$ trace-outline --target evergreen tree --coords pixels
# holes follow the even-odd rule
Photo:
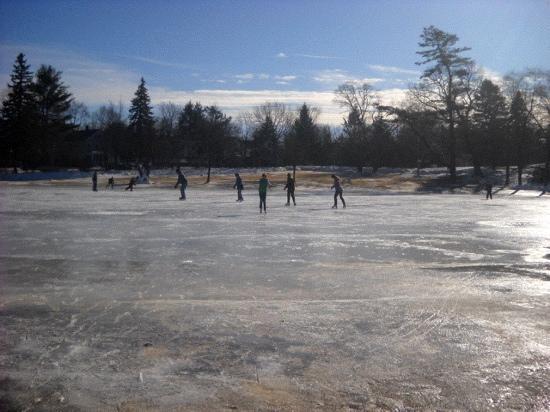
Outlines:
[[[56,70],[51,66],[42,65],[36,73],[34,82],[32,88],[36,101],[38,112],[38,122],[40,141],[41,162],[49,161],[50,166],[54,166],[56,162],[56,158],[65,137],[74,128],[70,123],[71,116],[69,110],[73,99],[67,88],[61,80],[61,72]]]
[[[484,79],[475,97],[473,118],[475,123],[476,132],[481,152],[484,155],[482,160],[494,169],[499,161],[504,160],[498,156],[509,151],[507,144],[506,134],[504,129],[507,116],[507,110],[506,101],[498,85],[489,80]]]
[[[10,77],[10,83],[8,84],[9,92],[6,100],[3,101],[1,113],[2,117],[2,150],[5,164],[10,164],[15,168],[17,163],[22,162],[26,164],[32,159],[32,153],[36,153],[37,148],[33,139],[33,127],[36,122],[36,104],[32,90],[32,81],[33,75],[26,61],[24,54],[20,53],[17,57],[13,67],[13,71]]]
[[[368,163],[368,142],[367,140],[368,130],[367,126],[360,113],[356,108],[352,108],[348,114],[348,118],[344,120],[344,125],[340,141],[341,151],[340,160],[342,164],[354,166],[359,170]]]
[[[394,144],[392,132],[387,122],[381,118],[377,118],[373,123],[371,131],[371,138],[369,143],[370,153],[370,162],[375,173],[378,168],[385,166],[389,166],[392,164],[394,149]]]
[[[254,132],[252,138],[252,146],[251,155],[254,162],[257,166],[272,166],[278,164],[278,141],[276,128],[270,116],[266,116],[264,121]]]
[[[285,140],[285,157],[287,162],[293,166],[294,178],[297,163],[306,164],[311,164],[316,162],[318,153],[317,149],[319,148],[318,141],[318,129],[314,122],[310,112],[310,108],[304,103],[299,110],[299,114]]]
[[[146,161],[153,162],[154,158],[154,133],[155,135],[153,114],[149,94],[142,77],[140,83],[131,102],[131,106],[129,110],[129,128],[133,138],[134,150],[135,155],[140,162]]]

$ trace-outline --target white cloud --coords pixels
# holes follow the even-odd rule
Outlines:
[[[298,77],[294,75],[279,75],[274,77],[276,78],[275,79],[279,81],[285,82],[289,82],[294,80]]]
[[[283,53],[285,52],[280,52],[275,56],[278,58],[286,58],[288,57],[287,54]]]
[[[243,73],[245,74],[240,74],[233,76],[237,79],[244,81],[249,81],[254,79],[255,75],[252,73]]]
[[[296,54],[295,56],[314,59],[332,60],[333,59],[340,60],[343,58],[339,57],[323,55],[302,54]]]
[[[405,69],[393,66],[375,65],[368,65],[368,68],[374,71],[385,73],[398,73],[416,75],[420,75],[420,71]]]
[[[345,71],[340,69],[331,69],[329,70],[323,70],[317,73],[313,78],[317,82],[332,86],[347,83],[360,84],[367,83],[371,84],[381,82],[385,80],[381,78],[361,78],[351,75]]]
[[[147,63],[155,65],[167,67],[184,68],[190,68],[191,66],[185,64],[170,62],[165,61],[146,57],[139,56],[121,55],[123,54],[119,55],[118,56],[130,59]]]
[[[498,72],[482,66],[481,68],[480,66],[480,71],[483,77],[491,81],[496,84],[502,84],[503,80],[503,76]]]
[[[270,75],[265,73],[261,73],[258,75],[258,79],[262,80],[266,80],[270,78]]]

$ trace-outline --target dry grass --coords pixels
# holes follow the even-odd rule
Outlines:
[[[352,189],[393,190],[414,192],[422,185],[429,181],[429,177],[417,178],[395,174],[389,174],[384,176],[364,177],[340,177],[345,188]],[[296,188],[329,188],[333,182],[330,172],[296,171]],[[216,175],[212,174],[209,184],[206,184],[206,176],[186,176],[189,186],[199,188],[232,188],[235,180],[234,175]],[[54,180],[19,182],[3,182],[3,184],[14,185],[27,185],[76,187],[91,186],[91,179],[70,179],[66,180]],[[177,176],[152,176],[150,180],[154,188],[173,188],[177,180]],[[261,177],[261,173],[240,173],[246,190],[257,186],[258,181]],[[269,179],[273,185],[284,185],[286,181],[287,171],[267,173]],[[118,190],[128,184],[130,177],[115,177],[115,185]],[[105,190],[107,183],[107,177],[99,177],[98,182],[98,190]]]

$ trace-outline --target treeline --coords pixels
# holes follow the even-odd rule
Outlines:
[[[457,165],[472,165],[476,175],[481,176],[484,167],[506,167],[508,184],[512,165],[517,169],[517,180],[521,185],[524,166],[531,163],[546,163],[542,173],[546,183],[549,178],[550,144],[550,71],[535,69],[510,74],[496,81],[486,77],[473,60],[464,55],[470,48],[457,46],[458,37],[430,25],[422,31],[418,54],[424,70],[417,83],[410,86],[406,99],[397,106],[383,105],[377,92],[368,84],[345,83],[335,90],[335,100],[346,112],[341,128],[333,128],[318,123],[319,109],[304,104],[296,109],[280,103],[267,103],[233,119],[214,106],[204,106],[197,102],[190,102],[182,107],[172,103],[159,104],[154,115],[146,83],[142,78],[126,116],[123,104],[108,103],[90,114],[84,104],[76,102],[61,79],[62,73],[50,66],[42,66],[33,74],[23,54],[17,55],[1,114],[1,164],[5,167],[80,167],[99,166],[107,168],[130,167],[140,163],[155,166],[189,165],[194,166],[290,166],[314,164],[366,167],[421,167],[440,164],[448,167],[451,180],[455,181]]]

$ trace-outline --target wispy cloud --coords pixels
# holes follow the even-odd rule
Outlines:
[[[344,70],[340,69],[331,69],[329,70],[323,70],[317,73],[312,79],[318,82],[326,85],[335,86],[341,84],[347,83],[360,84],[367,83],[371,84],[381,82],[385,80],[381,78],[361,78],[350,74]]]
[[[284,82],[289,82],[294,80],[298,77],[294,75],[278,75],[274,77],[276,80]]]
[[[402,74],[420,75],[420,72],[415,70],[405,69],[393,66],[375,65],[368,65],[368,68],[374,71],[383,73]]]
[[[344,58],[333,56],[323,55],[303,54],[295,54],[295,56],[300,57],[313,59],[332,60],[341,60]]]
[[[283,59],[291,57],[297,57],[313,59],[332,60],[340,60],[344,58],[333,56],[324,55],[308,54],[299,53],[293,54],[288,54],[283,52],[279,52],[279,53],[275,55],[276,58]]]
[[[166,67],[181,68],[185,69],[192,68],[192,66],[185,64],[170,62],[151,58],[139,56],[134,56],[118,54],[117,56],[142,62],[154,65]]]

